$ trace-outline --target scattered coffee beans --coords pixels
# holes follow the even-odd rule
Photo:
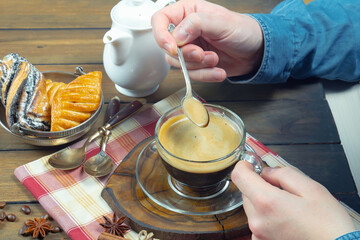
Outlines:
[[[0,221],[4,221],[6,217],[6,213],[3,211],[1,211],[0,214]]]
[[[48,221],[52,221],[53,220],[50,215],[49,215],[46,213],[44,214],[40,217],[40,219],[44,219]]]
[[[13,213],[9,214],[6,216],[6,218],[9,222],[13,222],[17,219],[16,218],[15,214],[11,214]]]
[[[0,209],[2,209],[6,206],[6,202],[2,201],[0,201]]]
[[[24,223],[23,225],[20,229],[19,231],[19,235],[28,236],[30,235],[30,233],[26,233],[27,228],[28,230],[28,225],[27,227]]]
[[[52,232],[53,233],[57,233],[61,232],[61,228],[59,226],[56,226],[52,227],[51,233]]]
[[[24,214],[29,215],[31,212],[31,208],[29,206],[25,205],[21,208],[21,210]]]

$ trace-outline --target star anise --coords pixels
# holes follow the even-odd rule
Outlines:
[[[27,231],[26,229],[25,234],[31,234],[31,232],[34,239],[35,239],[39,237],[41,236],[43,238],[46,236],[47,232],[52,230],[51,225],[51,223],[47,222],[46,219],[42,219],[34,218],[33,220],[29,220],[25,221],[25,225],[27,226]],[[40,236],[39,235],[40,233]]]
[[[124,223],[126,216],[124,216],[116,220],[117,218],[115,212],[111,221],[108,217],[104,216],[103,217],[105,221],[104,223],[100,223],[100,225],[104,228],[106,232],[114,235],[124,237],[125,232],[130,229],[128,226],[124,225]]]

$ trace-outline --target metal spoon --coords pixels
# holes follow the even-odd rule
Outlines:
[[[99,153],[94,156],[93,156],[87,160],[83,166],[84,171],[88,174],[93,176],[98,177],[104,176],[108,174],[113,170],[114,166],[114,164],[111,158],[107,155],[105,151],[106,149],[106,145],[109,139],[111,134],[111,130],[106,130],[101,141],[101,149]]]
[[[123,120],[140,109],[143,105],[143,103],[137,100],[135,100],[127,105],[123,108],[107,122],[104,126],[99,128],[98,131],[89,137],[82,147],[74,149],[69,148],[69,147],[59,151],[50,157],[48,161],[51,166],[58,169],[67,170],[73,169],[79,167],[85,160],[86,155],[85,152],[87,145],[95,139],[103,134],[107,129],[111,129]]]
[[[186,93],[183,99],[182,100],[182,107],[184,112],[188,119],[189,119],[198,126],[201,127],[205,127],[208,125],[209,121],[209,115],[207,110],[201,102],[192,95],[192,89],[190,80],[186,66],[181,48],[178,47],[177,50],[178,56],[182,70],[184,75],[186,86]],[[168,30],[171,34],[174,29],[175,29],[175,25],[171,23],[170,23],[168,27]]]

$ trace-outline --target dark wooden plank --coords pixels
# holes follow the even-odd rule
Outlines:
[[[335,123],[332,117],[330,110],[326,101],[305,101],[283,100],[277,101],[259,101],[237,102],[219,102],[219,104],[229,108],[239,115],[243,120],[248,132],[264,144],[290,144],[313,143],[338,143],[340,142]]]
[[[2,1],[0,11],[0,29],[7,29],[54,28],[58,29],[65,28],[107,28],[111,26],[110,12],[113,6],[119,2],[118,0],[99,1],[93,0],[85,1],[74,1],[70,0],[54,1],[33,0],[31,1],[18,0],[14,1]],[[244,1],[216,0],[212,1],[234,11],[245,13],[267,13],[281,0],[276,0],[266,1],[262,0]]]
[[[74,1],[70,0],[54,1],[33,0],[31,1],[17,0],[15,1],[2,1],[1,6],[0,15],[1,29],[18,29],[41,28],[102,28],[111,26],[110,11],[115,4],[119,2],[118,0],[96,1],[97,0],[83,1]]]
[[[17,218],[15,222],[11,222],[5,221],[0,224],[0,238],[5,240],[19,240],[34,239],[30,236],[25,237],[18,234],[25,221],[29,219],[33,219],[35,217],[39,218],[44,214],[46,214],[46,212],[39,203],[18,203],[16,204],[9,204],[3,209],[7,213],[11,213],[15,214]],[[56,240],[63,239],[69,239],[67,235],[63,230],[59,233],[48,233],[45,239],[53,240],[58,239]],[[28,215],[26,215],[20,211],[21,207],[25,204],[31,208],[31,213]],[[60,226],[55,220],[51,220],[52,226]]]
[[[287,83],[283,84],[256,85],[248,84],[232,84],[226,81],[222,83],[208,83],[193,81],[192,83],[194,91],[208,102],[225,101],[242,101],[265,100],[277,100],[281,99],[296,100],[324,100],[324,92],[321,82],[316,79],[298,80],[290,79]],[[168,96],[186,86],[182,73],[179,69],[171,69],[167,76],[161,84],[158,91],[145,98],[150,103],[154,103]],[[133,100],[133,98],[122,95],[115,89],[114,84],[107,75],[102,64],[80,64],[86,72],[95,71],[102,71],[103,75],[102,87],[104,94],[105,102],[108,102],[113,96],[117,95],[120,97],[122,102],[128,102]],[[59,71],[74,72],[75,67],[80,65],[46,65],[39,64],[35,66],[41,71]]]
[[[35,65],[40,64],[65,64],[102,63],[103,44],[102,39],[106,31],[105,29],[93,29],[89,30],[77,29],[68,29],[64,30],[4,30],[0,31],[0,56],[4,56],[11,52],[16,52],[28,59],[32,63]]]
[[[206,83],[193,81],[192,85],[195,92],[196,92],[208,102],[221,101],[243,101],[266,100],[291,99],[300,101],[307,100],[324,100],[324,91],[321,82],[316,79],[311,79],[301,80],[289,79],[288,82],[281,84],[264,84],[260,85],[250,84],[234,84],[227,81],[220,83]],[[173,74],[172,78],[177,77]],[[182,76],[178,77],[182,79]]]
[[[340,195],[349,193],[356,194],[357,192],[347,160],[342,147],[340,144],[327,144],[323,145],[319,144],[306,144],[308,145],[278,146],[270,145],[266,146],[278,154],[291,164],[297,167],[310,177],[322,184],[333,194]]]
[[[358,194],[356,193],[352,194],[336,194],[335,197],[341,201],[345,203],[351,208],[357,212],[360,213],[360,198]]]

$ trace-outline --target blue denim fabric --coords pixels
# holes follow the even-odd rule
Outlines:
[[[340,237],[335,239],[336,240],[360,240],[360,231],[355,231],[357,232],[352,232],[344,235]]]
[[[270,14],[248,14],[258,21],[262,28],[264,36],[264,55],[262,63],[258,71],[250,76],[241,76],[227,79],[233,83],[277,83],[286,82],[289,77],[297,79],[302,79],[312,77],[318,77],[332,80],[337,79],[354,82],[360,80],[360,0],[315,0],[307,5],[301,0],[286,0],[277,5]]]

